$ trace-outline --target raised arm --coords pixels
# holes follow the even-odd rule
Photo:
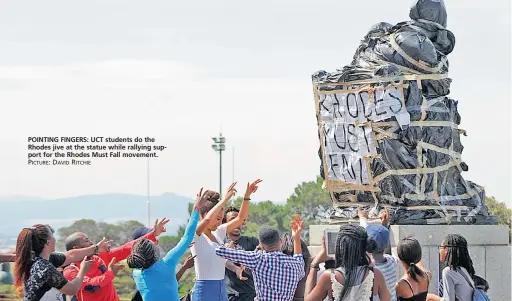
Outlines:
[[[294,253],[295,255],[300,254],[302,254],[301,237],[303,222],[300,216],[296,215],[297,216],[294,216],[290,224],[291,225],[293,241],[294,249]]]
[[[110,284],[113,280],[115,276],[112,267],[113,262],[111,262],[106,272],[98,276],[90,277],[86,276],[82,277],[83,281],[81,285],[81,289],[87,291],[94,287],[104,287]],[[64,270],[63,276],[68,280],[71,281],[77,277],[80,273],[78,269],[73,267],[69,267]]]
[[[169,219],[163,218],[162,220],[156,219],[154,224],[153,231],[148,233],[140,238],[130,241],[119,247],[104,253],[100,253],[99,256],[106,262],[110,262],[114,258],[116,258],[117,262],[125,260],[131,254],[133,246],[137,243],[137,241],[143,238],[156,242],[158,236],[166,231],[165,225],[169,222]]]
[[[381,221],[381,225],[387,228],[391,235],[390,223],[391,215],[389,209],[390,208],[386,208],[384,212],[380,216]],[[392,254],[391,245],[391,240],[390,238],[388,245],[387,245],[385,250],[384,253],[387,254],[391,255]]]
[[[104,253],[109,251],[112,240],[107,241],[104,237],[98,244],[89,247],[78,249],[73,249],[68,251],[64,253],[66,257],[65,261],[58,267],[66,266],[72,263],[79,262],[85,257],[96,255],[99,255],[100,253]]]
[[[363,211],[359,205],[358,209],[358,213],[360,224],[360,226],[366,229],[368,227],[368,223],[367,219],[368,217],[368,213],[367,211]],[[384,212],[380,214],[381,225],[385,227],[390,231],[390,223],[389,225],[390,217],[390,213],[388,208],[386,208]],[[384,253],[390,255],[392,254],[391,247],[391,240],[390,240],[384,251]]]
[[[366,229],[368,225],[367,218],[368,220],[368,211],[362,210],[360,206],[358,206],[358,215],[361,228],[362,227]]]
[[[325,237],[322,237],[322,247],[320,251],[313,259],[310,266],[310,270],[306,281],[305,290],[306,301],[319,301],[324,300],[328,293],[328,289],[330,286],[330,277],[327,277],[327,279],[321,279],[328,275],[331,275],[329,271],[324,272],[317,284],[317,274],[319,270],[319,264],[323,263],[329,259],[327,255],[327,251],[325,243]]]
[[[73,249],[64,253],[65,257],[65,260],[59,262],[59,266],[55,266],[58,267],[66,266],[72,263],[81,261],[85,257],[91,256],[95,255],[99,253],[107,252],[110,247],[109,246],[112,241],[107,241],[105,238],[97,244],[89,247],[78,249]],[[0,254],[0,262],[14,262],[16,257],[15,251],[12,251],[12,253],[4,253]],[[51,253],[54,254],[63,254],[61,253]]]
[[[317,282],[317,276],[318,270],[311,268],[306,281],[305,296],[304,301],[321,301],[325,300],[328,295],[331,288],[331,281],[330,277],[331,273],[330,271],[325,271]]]
[[[194,237],[195,232],[199,221],[199,207],[194,206],[194,210],[191,215],[187,226],[185,232],[183,236],[175,247],[170,250],[163,259],[164,262],[176,266],[179,260],[187,250]]]
[[[11,254],[1,253],[0,256],[0,263],[5,262],[14,262],[16,257],[15,254]]]
[[[237,182],[233,182],[229,187],[224,198],[215,205],[198,224],[196,231],[196,235],[201,236],[207,227],[211,220],[216,219],[218,215],[223,208],[226,203],[236,192],[235,186]],[[207,205],[208,200],[203,199],[203,197],[208,191],[208,190],[202,193],[202,187],[200,193],[196,198],[196,202],[200,209]]]
[[[259,179],[252,183],[247,185],[246,191],[244,195],[243,201],[241,206],[240,211],[236,218],[227,223],[227,232],[229,233],[230,232],[241,225],[246,221],[248,217],[251,197],[251,195],[257,191],[258,187],[257,185],[263,181]]]
[[[69,281],[59,272],[55,269],[53,275],[55,276],[49,278],[51,282],[55,282],[50,286],[57,288],[62,293],[66,295],[75,295],[79,291],[82,286],[85,275],[89,270],[91,266],[92,262],[88,260],[85,256],[80,265],[80,268],[75,277]]]
[[[179,282],[185,272],[189,269],[193,267],[195,263],[194,260],[196,256],[189,255],[185,260],[183,264],[176,274],[176,278]]]
[[[215,249],[217,255],[228,260],[232,261],[232,262],[241,264],[249,268],[254,269],[257,265],[261,256],[261,252],[246,251],[227,248],[223,246],[220,246]]]

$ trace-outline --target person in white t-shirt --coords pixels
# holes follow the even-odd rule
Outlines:
[[[215,248],[220,245],[224,245],[227,235],[227,233],[240,226],[247,220],[249,209],[249,203],[251,195],[258,189],[258,184],[262,181],[258,179],[254,183],[248,184],[240,211],[236,218],[227,223],[222,224],[224,213],[224,207],[227,201],[235,195],[236,191],[235,187],[236,182],[230,185],[222,201],[218,192],[208,191],[204,194],[200,211],[201,220],[198,225],[194,239],[195,243],[191,250],[193,256],[196,256],[195,261],[196,282],[192,296],[192,301],[228,301],[224,280],[225,274],[226,260],[216,255]]]

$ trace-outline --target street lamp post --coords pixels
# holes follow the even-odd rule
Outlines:
[[[222,135],[222,133],[220,133],[219,137],[213,137],[214,144],[212,144],[212,148],[215,152],[219,152],[219,194],[222,195],[222,152],[225,151],[225,145],[226,139]]]

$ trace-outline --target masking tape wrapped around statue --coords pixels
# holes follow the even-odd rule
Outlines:
[[[319,71],[312,76],[320,142],[321,175],[336,207],[329,213],[331,221],[338,219],[344,220],[357,217],[357,205],[369,205],[374,208],[392,207],[394,224],[462,223],[496,224],[495,218],[488,216],[487,209],[484,204],[485,193],[482,187],[463,179],[461,173],[469,167],[461,160],[462,147],[459,134],[466,134],[459,128],[460,118],[457,109],[457,101],[449,98],[451,79],[447,77],[448,63],[446,55],[453,50],[455,39],[452,33],[446,30],[446,12],[443,1],[418,1],[412,6],[410,14],[412,20],[392,26],[386,23],[379,23],[372,28],[360,45],[351,64],[333,73]],[[376,216],[379,210],[375,210],[371,213]]]

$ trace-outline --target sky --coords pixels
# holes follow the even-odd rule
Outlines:
[[[223,158],[223,187],[236,178],[240,195],[246,182],[259,178],[264,179],[254,199],[284,202],[301,182],[314,180],[319,171],[318,140],[310,74],[320,70],[332,71],[349,63],[360,41],[372,24],[382,21],[393,23],[408,20],[410,0],[379,1],[300,1],[147,1],[33,1],[0,1],[0,98],[2,102],[0,164],[0,196],[19,195],[50,198],[117,192],[143,195],[148,192],[147,163],[146,159],[96,160],[92,166],[80,167],[59,166],[41,167],[27,165],[27,138],[33,136],[54,136],[155,137],[157,144],[169,147],[158,158],[150,160],[149,192],[155,195],[169,191],[193,198],[201,186],[218,189],[218,154],[211,149],[212,138],[222,132],[228,141]],[[455,50],[450,56],[451,97],[458,100],[463,129],[469,134],[461,140],[465,147],[462,158],[470,167],[463,177],[484,186],[489,194],[512,206],[511,190],[510,55],[510,0],[458,1],[446,1],[449,28],[456,36]]]

